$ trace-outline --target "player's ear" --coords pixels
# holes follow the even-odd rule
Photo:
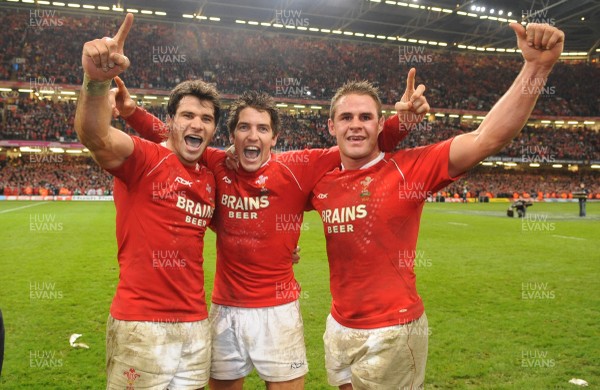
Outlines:
[[[385,119],[384,115],[381,115],[378,122],[378,134],[381,133],[384,127]]]
[[[334,136],[335,138],[335,133],[333,120],[330,117],[328,120],[328,127],[330,135]]]
[[[274,135],[271,142],[271,146],[272,148],[275,147],[276,144],[278,139],[278,134],[276,135]]]

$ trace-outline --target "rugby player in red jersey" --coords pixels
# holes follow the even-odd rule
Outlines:
[[[228,126],[240,165],[240,170],[231,170],[225,164],[226,152],[209,148],[204,158],[208,166],[215,174],[217,185],[217,209],[213,222],[217,235],[217,269],[210,316],[213,335],[213,352],[210,384],[212,389],[242,389],[244,378],[255,368],[269,389],[303,389],[304,377],[308,370],[303,333],[303,326],[298,301],[301,287],[294,277],[291,254],[297,243],[302,227],[303,211],[311,191],[318,179],[341,162],[337,148],[305,150],[274,154],[270,150],[276,143],[280,125],[279,117],[273,99],[264,93],[249,92],[242,95],[230,108]],[[163,133],[161,122],[140,108],[129,98],[126,88],[119,79],[115,108],[135,130],[144,136],[159,142]],[[414,87],[415,69],[408,73],[406,93],[397,105],[403,120],[403,126],[413,126],[412,104],[423,99],[424,86]],[[398,115],[388,120],[381,141],[384,150],[392,150],[408,132],[400,129]]]
[[[332,100],[328,125],[330,134],[336,137],[341,157],[341,167],[325,175],[314,188],[311,202],[323,220],[329,262],[332,305],[324,336],[326,361],[329,384],[344,389],[423,389],[428,341],[428,325],[421,298],[417,293],[414,266],[420,217],[426,199],[489,156],[495,154],[517,136],[529,117],[542,88],[529,87],[542,85],[562,52],[564,33],[551,25],[529,24],[526,28],[519,24],[511,23],[525,62],[521,71],[509,89],[490,111],[477,130],[432,145],[390,153],[381,152],[376,139],[382,129],[381,104],[375,88],[369,82],[350,82],[339,89]]]
[[[123,47],[133,21],[133,14],[128,14],[115,37],[98,39],[84,43],[82,58],[84,81],[79,97],[75,120],[75,128],[80,140],[90,151],[97,163],[115,177],[114,192],[116,211],[116,231],[118,246],[119,280],[108,318],[106,346],[107,389],[140,388],[199,389],[207,385],[210,372],[211,339],[204,287],[203,256],[203,238],[215,209],[215,182],[213,173],[197,162],[213,136],[220,113],[219,95],[214,87],[201,81],[187,81],[178,85],[171,94],[167,110],[169,114],[167,126],[170,130],[165,147],[127,134],[111,126],[110,82],[113,78],[128,68],[129,60],[123,54]]]

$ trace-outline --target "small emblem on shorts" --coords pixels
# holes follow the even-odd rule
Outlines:
[[[295,369],[301,368],[301,367],[305,365],[305,362],[303,361],[299,362],[295,362],[291,363],[291,364],[290,368]]]
[[[127,385],[126,390],[134,390],[133,386],[136,379],[141,376],[140,374],[136,373],[135,369],[130,367],[129,371],[126,371],[122,374],[127,377]]]

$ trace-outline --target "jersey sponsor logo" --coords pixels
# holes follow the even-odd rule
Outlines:
[[[229,218],[238,219],[258,219],[258,213],[254,211],[269,207],[269,200],[267,195],[265,195],[254,197],[238,197],[231,195],[223,194],[221,198],[221,204],[229,209],[228,214]]]
[[[192,182],[190,181],[188,181],[178,176],[177,176],[175,180],[176,183],[179,183],[187,186],[190,187],[192,186]]]
[[[207,224],[214,212],[214,207],[210,206],[210,205],[198,202],[195,202],[182,196],[178,196],[176,206],[179,208],[184,210],[188,214],[185,219],[186,222],[194,225],[203,226],[207,226]]]
[[[320,193],[316,195],[316,198],[319,199],[327,199],[328,195],[327,193]]]
[[[354,232],[354,226],[351,222],[364,218],[368,215],[366,205],[358,205],[354,206],[323,210],[321,213],[321,217],[326,228],[327,233],[349,233]]]

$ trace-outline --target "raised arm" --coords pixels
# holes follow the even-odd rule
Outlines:
[[[75,129],[81,142],[88,148],[94,158],[102,168],[111,169],[120,166],[133,151],[133,142],[131,137],[110,125],[112,110],[109,98],[110,81],[129,67],[130,63],[127,57],[123,55],[123,48],[125,40],[133,22],[133,14],[128,14],[116,35],[112,38],[104,38],[86,42],[83,48],[82,65],[84,72],[84,81],[80,93],[75,118]]]
[[[425,86],[421,84],[415,89],[415,84],[416,68],[411,68],[407,76],[406,87],[405,91],[400,101],[395,104],[397,114],[390,117],[385,121],[383,130],[378,137],[378,144],[381,151],[388,152],[393,151],[402,140],[422,121],[424,117],[429,111],[430,107],[424,95],[425,90]]]
[[[473,132],[457,136],[451,143],[449,158],[449,175],[454,177],[465,172],[487,157],[496,153],[509,143],[517,136],[526,123],[533,109],[551,70],[562,52],[564,44],[564,33],[555,27],[544,24],[529,24],[526,29],[518,23],[511,23],[511,27],[516,33],[518,46],[525,61],[524,66],[508,90],[489,112],[478,128]]]
[[[123,81],[117,76],[115,80],[117,87],[111,90],[111,100],[113,115],[114,117],[121,116],[126,122],[130,126],[143,138],[151,141],[157,143],[163,142],[168,136],[168,129],[165,123],[153,115],[142,108],[137,106],[135,102],[131,97]]]

